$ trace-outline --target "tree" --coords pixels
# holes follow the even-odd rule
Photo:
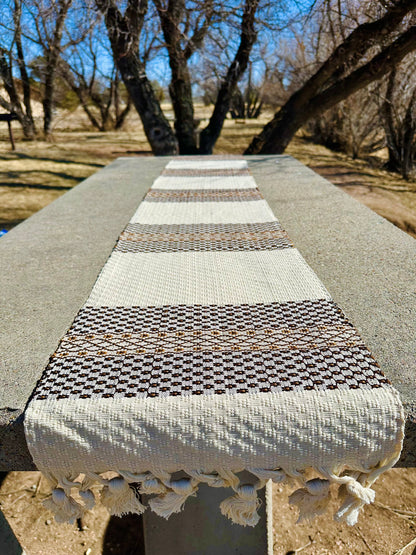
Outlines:
[[[214,109],[207,127],[201,131],[199,148],[196,143],[192,94],[192,81],[188,64],[190,59],[201,46],[214,17],[213,0],[203,3],[186,4],[184,0],[154,0],[161,23],[165,46],[168,53],[172,77],[169,89],[175,114],[175,135],[169,126],[147,76],[143,60],[140,56],[140,35],[143,27],[144,17],[148,8],[147,0],[128,0],[124,15],[117,6],[114,0],[96,0],[97,5],[104,15],[108,33],[117,65],[135,106],[141,118],[154,154],[172,154],[178,151],[182,154],[211,153],[214,145],[220,134],[224,121],[229,110],[232,96],[239,80],[245,72],[249,59],[251,49],[256,39],[256,33],[254,29],[255,15],[260,0],[246,0],[240,16],[241,26],[239,45],[227,70],[221,81]],[[232,8],[233,13],[239,11],[239,6]]]
[[[69,49],[61,57],[57,70],[58,74],[62,77],[78,99],[81,106],[93,126],[100,131],[105,131],[111,128],[117,129],[121,128],[131,108],[130,98],[122,84],[119,73],[114,63],[108,64],[107,60],[113,59],[106,40],[102,41],[103,31],[105,36],[105,31],[102,27],[100,18],[96,18],[95,24],[91,26],[88,34],[83,41]]]
[[[389,156],[387,167],[390,171],[400,172],[405,179],[409,179],[412,174],[416,160],[416,82],[415,77],[416,61],[414,55],[402,64],[393,68],[388,78],[386,94],[382,109],[386,139]]]
[[[246,154],[282,153],[298,129],[310,119],[330,108],[342,100],[385,75],[410,52],[416,49],[416,26],[403,23],[404,18],[416,8],[416,0],[398,0],[395,4],[390,4],[383,15],[375,20],[359,24],[336,48],[320,67],[288,100],[275,115],[258,136],[254,138],[247,149]],[[372,54],[373,47],[378,48],[378,53]]]
[[[67,14],[73,0],[59,0],[54,4],[43,15],[41,8],[38,13],[43,17],[35,20],[38,31],[38,37],[44,49],[45,55],[44,90],[43,102],[44,120],[44,124],[43,128],[45,137],[49,139],[51,132],[51,128],[53,116],[53,106],[55,83],[54,85],[56,70],[58,65],[64,29],[64,25]],[[50,29],[47,23],[50,19],[52,15],[53,22]]]
[[[141,118],[146,136],[154,154],[159,155],[177,154],[178,149],[177,140],[166,118],[163,113],[152,85],[146,74],[144,61],[140,56],[140,38],[148,5],[147,0],[127,0],[127,5],[123,14],[114,0],[96,0],[96,4],[103,14],[114,58],[128,92],[137,111]]]
[[[386,142],[382,132],[382,127],[380,119],[380,84],[376,84],[360,90],[335,106],[309,121],[305,128],[314,142],[321,144],[333,150],[344,152],[353,158],[363,157],[384,147]]]
[[[200,146],[199,151],[204,154],[211,154],[214,146],[219,137],[227,114],[230,108],[231,99],[239,81],[247,68],[252,48],[257,38],[257,34],[254,27],[255,21],[255,15],[259,4],[259,0],[246,0],[244,7],[244,11],[241,20],[241,30],[239,47],[229,68],[221,83],[214,109],[208,124],[205,129],[201,132],[200,139]]]
[[[169,59],[169,63],[171,70],[171,80],[169,91],[175,115],[175,130],[180,154],[195,154],[198,150],[196,142],[191,78],[188,66],[188,60],[201,45],[210,25],[213,14],[213,0],[207,0],[201,5],[186,5],[185,0],[153,0],[159,16]],[[194,12],[198,12],[196,18],[192,18]],[[190,31],[193,22],[194,28]],[[180,28],[184,25],[184,30]]]
[[[381,87],[380,82],[375,82],[367,87],[361,89],[336,105],[308,121],[305,128],[312,140],[334,150],[344,152],[354,158],[367,155],[385,146],[385,141],[380,118],[380,109]],[[316,33],[310,33],[310,45],[306,44],[303,50],[308,52],[301,64],[295,62],[291,65],[298,75],[309,70],[309,76],[314,73],[319,66],[350,33],[363,17],[360,5],[352,2],[347,2],[341,11],[338,4],[327,2],[315,16],[318,23],[318,29]],[[376,4],[369,2],[366,8],[366,19],[377,17],[379,8]]]
[[[32,55],[33,66],[36,70],[36,76],[41,84],[43,112],[43,127],[45,138],[50,140],[51,136],[54,111],[56,105],[56,90],[62,83],[57,75],[57,70],[62,54],[67,49],[83,40],[88,31],[91,20],[89,16],[89,6],[82,0],[21,0],[24,11],[24,20],[25,24],[21,31],[25,41],[26,51]]]
[[[198,48],[200,48],[214,18],[222,20],[223,16],[217,13],[212,0],[205,1],[202,5],[186,5],[185,0],[154,0],[160,18],[169,59],[172,75],[169,91],[171,96],[175,117],[175,127],[180,154],[194,154],[198,152],[204,154],[210,154],[216,141],[219,136],[236,90],[237,84],[247,67],[251,50],[257,35],[254,29],[255,14],[260,0],[246,0],[241,18],[241,30],[240,43],[234,58],[221,82],[216,99],[214,109],[208,125],[200,134],[200,145],[198,149],[196,142],[191,78],[188,66],[188,61]],[[198,13],[192,22],[191,14]]]
[[[6,18],[3,19],[3,27],[1,35],[0,52],[0,76],[3,82],[4,88],[8,96],[8,101],[4,96],[0,95],[0,105],[9,112],[15,112],[23,130],[24,136],[28,139],[33,139],[36,134],[36,129],[31,106],[31,85],[25,58],[22,40],[22,5],[21,0],[14,0],[13,5],[9,6],[12,14],[11,22],[7,22]],[[14,69],[17,64],[20,80],[15,77]],[[8,28],[8,24],[10,24],[11,32],[7,32]]]

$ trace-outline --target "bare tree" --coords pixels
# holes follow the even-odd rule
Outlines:
[[[382,130],[380,115],[380,84],[376,84],[360,90],[335,106],[307,123],[306,129],[313,141],[334,150],[344,152],[353,158],[365,157],[384,147],[386,142]]]
[[[191,77],[188,66],[188,60],[202,44],[211,22],[213,15],[213,0],[207,0],[201,4],[196,3],[192,5],[186,4],[185,0],[153,0],[159,14],[165,42],[168,53],[171,72],[171,81],[169,90],[175,115],[175,129],[180,154],[195,154],[198,150],[196,142]]]
[[[401,173],[404,178],[408,179],[412,176],[416,159],[416,81],[415,77],[416,61],[414,55],[401,65],[393,68],[388,79],[385,100],[382,107],[383,118],[389,157],[387,169]]]
[[[255,15],[260,0],[246,0],[241,16],[240,41],[238,48],[220,83],[213,112],[206,128],[201,131],[199,149],[196,142],[192,93],[192,83],[188,63],[192,55],[201,47],[213,21],[221,21],[225,27],[224,15],[211,0],[200,3],[187,3],[183,0],[154,0],[160,18],[169,59],[172,77],[169,89],[175,114],[175,128],[180,154],[211,153],[214,145],[220,134],[239,81],[247,68],[251,50],[257,35],[254,29]]]
[[[6,18],[3,19],[0,47],[0,74],[8,99],[0,94],[0,106],[10,112],[16,113],[25,137],[32,140],[36,134],[36,129],[31,106],[31,87],[22,41],[22,5],[21,0],[14,0],[13,4],[9,6],[12,16],[9,29]],[[18,67],[19,82],[17,81],[14,71],[14,66]]]
[[[53,115],[54,85],[55,75],[59,60],[66,16],[73,0],[58,0],[56,4],[53,4],[46,9],[46,13],[39,9],[38,15],[43,17],[36,17],[35,20],[39,39],[44,49],[45,57],[44,92],[43,102],[44,120],[43,130],[46,138],[50,138]],[[48,22],[52,19],[53,23],[50,30]]]
[[[246,0],[242,17],[241,22],[240,43],[231,64],[228,69],[226,74],[222,80],[213,112],[206,128],[201,132],[200,139],[200,152],[204,154],[211,154],[214,146],[219,137],[227,114],[230,108],[231,99],[238,82],[246,70],[249,60],[251,51],[257,37],[255,26],[255,17],[257,9],[259,5],[259,0]]]
[[[383,15],[375,20],[359,24],[337,47],[320,67],[289,99],[258,136],[254,138],[246,151],[247,154],[268,153],[279,153],[283,152],[297,130],[311,118],[330,108],[350,95],[377,80],[387,73],[410,52],[416,49],[416,26],[408,26],[403,23],[404,18],[416,8],[416,0],[399,0],[393,4],[389,4]],[[378,48],[378,53],[372,54],[373,47]]]
[[[376,151],[384,146],[385,140],[380,118],[380,101],[381,87],[380,82],[375,82],[361,89],[336,105],[308,121],[305,127],[313,141],[322,144],[331,149],[344,152],[354,158],[367,155]],[[369,2],[366,7],[367,14],[363,15],[360,4],[352,2],[332,2],[327,0],[317,12],[315,18],[319,24],[317,33],[311,33],[311,44],[305,48],[309,53],[307,58],[301,66],[294,64],[294,69],[298,69],[298,74],[305,70],[313,74],[319,66],[320,62],[328,57],[338,45],[344,41],[354,26],[357,26],[362,18],[374,19],[379,11],[379,5],[373,2]]]
[[[58,68],[58,72],[78,98],[81,106],[93,126],[100,131],[105,131],[111,128],[120,130],[131,108],[131,100],[128,94],[122,94],[120,90],[121,86],[120,76],[115,64],[108,64],[107,61],[112,59],[105,36],[105,29],[102,28],[101,21],[97,17],[96,24],[92,26],[87,37],[81,42],[67,51],[65,56],[61,56]],[[104,41],[100,40],[104,30]],[[107,71],[103,70],[103,66],[107,66]]]
[[[193,54],[201,47],[214,13],[212,0],[198,5],[197,16],[194,15],[196,4],[187,3],[183,0],[153,0],[160,18],[172,76],[170,90],[175,116],[175,135],[164,116],[145,71],[144,63],[140,53],[140,37],[146,12],[148,8],[147,0],[127,0],[127,6],[123,15],[114,0],[96,0],[97,5],[104,15],[115,60],[142,121],[153,151],[158,154],[170,154],[177,151],[178,144],[180,153],[211,153],[214,145],[219,136],[226,116],[229,110],[231,98],[237,84],[247,67],[251,49],[256,39],[256,33],[254,29],[255,15],[260,0],[246,0],[241,15],[241,28],[239,45],[231,63],[222,79],[213,113],[207,126],[200,134],[199,149],[196,144],[192,95],[192,83],[188,62]]]
[[[177,141],[173,131],[164,115],[151,83],[146,74],[144,62],[140,55],[140,38],[148,6],[147,0],[127,0],[127,6],[123,14],[114,0],[96,0],[96,5],[103,13],[114,58],[123,80],[137,111],[141,118],[146,136],[155,155],[177,154],[178,148]]]

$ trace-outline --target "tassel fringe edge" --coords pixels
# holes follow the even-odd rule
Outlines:
[[[380,474],[393,465],[379,465],[376,469],[360,471],[345,471],[339,474],[325,468],[315,469],[321,477],[305,481],[303,472],[289,472],[282,469],[269,470],[254,468],[247,469],[253,476],[253,483],[242,483],[236,473],[224,469],[209,473],[199,470],[185,472],[186,476],[175,480],[167,471],[155,470],[137,474],[126,471],[118,471],[116,476],[109,479],[100,474],[88,472],[79,476],[64,476],[43,472],[53,488],[51,494],[42,504],[54,514],[57,522],[73,523],[94,507],[97,499],[91,488],[97,485],[102,487],[99,495],[101,503],[107,508],[110,514],[120,516],[129,513],[142,514],[148,507],[142,503],[141,494],[151,496],[148,500],[148,505],[156,514],[167,519],[173,514],[181,511],[187,498],[196,495],[199,485],[204,483],[212,487],[233,488],[234,494],[222,501],[219,508],[222,514],[235,523],[244,526],[254,526],[261,520],[258,511],[260,504],[257,492],[266,486],[268,479],[278,484],[289,480],[301,486],[289,496],[289,503],[299,508],[299,521],[312,518],[326,512],[331,496],[330,484],[339,485],[339,496],[342,500],[341,506],[334,516],[336,521],[344,521],[349,525],[353,525],[357,522],[360,511],[365,505],[374,502],[375,493],[370,487]]]

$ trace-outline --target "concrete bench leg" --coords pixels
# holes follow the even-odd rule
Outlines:
[[[165,553],[171,555],[272,555],[273,551],[271,487],[270,482],[265,491],[260,492],[261,506],[259,512],[261,519],[256,527],[244,527],[234,524],[220,513],[219,506],[222,500],[234,492],[221,488],[215,489],[204,484],[200,485],[197,497],[189,497],[182,512],[171,516],[168,521],[149,511],[144,512],[144,531],[145,551],[146,555],[155,555]]]
[[[13,531],[7,521],[2,512],[0,510],[0,554],[9,555],[25,555],[25,551],[23,549],[20,545]]]

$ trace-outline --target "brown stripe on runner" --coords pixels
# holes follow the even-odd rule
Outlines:
[[[151,189],[147,194],[144,200],[148,202],[198,202],[240,201],[263,200],[263,197],[256,187],[251,189],[233,189],[221,190],[217,189],[191,190],[183,190]]]
[[[251,175],[248,169],[177,169],[169,168],[162,171],[161,175],[168,176],[181,176],[185,177],[194,176],[236,176]]]
[[[259,233],[269,231],[284,231],[279,223],[276,219],[275,221],[254,223],[205,223],[183,224],[151,224],[129,223],[123,231],[131,233],[150,234],[150,235],[162,233],[180,234],[219,233]]]
[[[348,321],[340,309],[333,301],[322,299],[318,300],[288,301],[281,303],[266,303],[231,305],[218,306],[214,305],[184,305],[148,307],[98,307],[86,306],[81,309],[68,332],[69,335],[90,334],[155,332],[164,331],[170,332],[181,330],[189,331],[218,329],[222,330],[233,329],[241,330],[254,328],[258,330],[275,327],[286,328],[314,327],[321,325],[327,326],[348,325]]]
[[[166,252],[189,251],[213,251],[270,250],[294,247],[285,231],[278,229],[272,230],[267,230],[254,232],[250,231],[230,232],[215,232],[203,231],[199,233],[160,233],[139,233],[126,230],[122,233],[114,251],[127,253],[142,252]]]
[[[260,330],[252,329],[240,330],[236,329],[222,330],[218,329],[165,332],[146,332],[111,334],[107,333],[103,334],[65,335],[54,357],[80,357],[160,353],[226,351],[299,350],[332,347],[350,347],[362,344],[362,340],[352,325],[337,326],[318,326],[311,328],[265,328]]]
[[[153,240],[153,241],[129,239],[130,240],[119,240],[114,250],[118,252],[126,253],[149,252],[183,252],[196,251],[200,252],[217,251],[249,251],[260,250],[258,251],[294,248],[288,237],[276,237],[270,238],[246,240],[220,240],[216,241],[210,240],[186,240],[184,241],[172,239],[167,241]]]
[[[367,389],[378,388],[389,383],[363,344],[348,348],[331,347],[306,351],[214,351],[198,353],[174,353],[95,357],[52,358],[37,387],[34,398],[38,399],[138,397],[148,397],[217,394],[229,394],[312,390]]]

